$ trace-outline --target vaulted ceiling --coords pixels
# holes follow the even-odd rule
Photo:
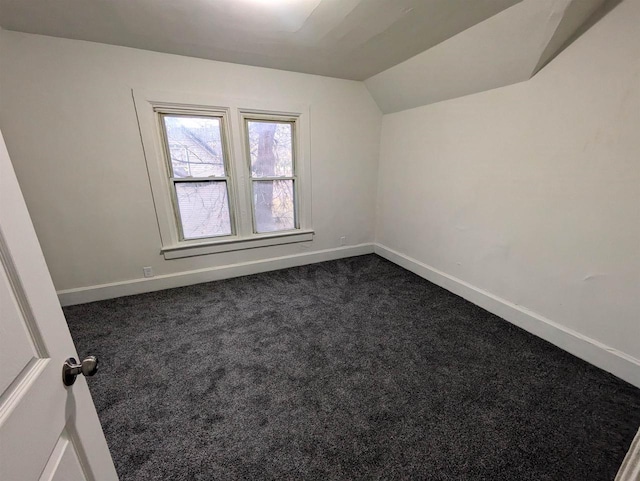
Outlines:
[[[519,3],[443,42],[366,80],[366,85],[382,111],[386,113],[394,112],[505,86],[530,79],[555,56],[559,54],[579,33],[581,27],[600,12],[605,0],[524,0]]]
[[[359,80],[363,80],[403,61],[435,45],[517,3],[522,0],[151,0],[0,0],[0,27],[10,30],[105,43],[196,57]]]
[[[604,4],[620,0],[179,0],[0,0],[0,27],[9,30],[104,43],[216,60],[364,81],[383,112],[392,112],[503,86],[529,79],[562,49]]]

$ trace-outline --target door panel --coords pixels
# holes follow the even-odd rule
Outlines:
[[[0,303],[0,353],[0,478],[4,481],[26,481],[43,479],[88,480],[118,480],[84,377],[80,376],[74,386],[64,387],[62,380],[62,365],[69,356],[78,358],[67,326],[2,138],[0,133]]]
[[[49,459],[49,461],[39,481],[86,481],[87,479],[84,473],[72,439],[65,430],[60,437]]]
[[[0,393],[8,392],[7,388],[24,372],[23,376],[28,374],[28,364],[40,357],[36,351],[36,347],[26,326],[27,326],[14,291],[7,276],[5,265],[0,271],[0,305],[2,309],[3,322],[0,326],[0,367]]]

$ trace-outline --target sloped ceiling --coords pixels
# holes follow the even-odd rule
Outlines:
[[[578,29],[604,4],[605,0],[524,0],[524,1],[397,65],[366,80],[367,87],[384,113],[389,113],[488,90],[528,80],[562,49]]]
[[[209,59],[364,81],[382,111],[389,113],[504,86],[529,79],[565,47],[602,6],[619,0],[179,0],[0,0],[0,27],[10,30],[105,43]]]
[[[516,4],[522,0],[134,0],[0,0],[0,27],[9,30],[112,44],[209,59],[358,80],[363,80],[405,60]]]

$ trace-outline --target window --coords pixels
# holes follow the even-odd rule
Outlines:
[[[159,110],[164,143],[164,151],[167,162],[172,195],[179,229],[180,240],[186,240],[231,235],[233,231],[229,203],[229,179],[227,175],[226,148],[223,144],[223,116],[213,116],[165,113]]]
[[[247,102],[252,108],[244,108],[239,101],[204,100],[191,94],[151,93],[135,90],[134,98],[162,243],[162,254],[168,259],[312,240],[308,140],[308,107],[289,108],[277,110],[256,104],[263,102]]]
[[[296,220],[295,170],[294,137],[295,121],[282,121],[257,118],[245,118],[245,137],[248,143],[247,150],[249,157],[252,186],[252,201],[254,230],[259,233],[295,229],[297,225]]]

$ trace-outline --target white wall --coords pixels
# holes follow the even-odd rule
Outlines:
[[[528,82],[384,116],[382,131],[376,242],[389,249],[379,249],[407,265],[429,273],[472,297],[484,297],[487,306],[502,304],[504,316],[527,317],[531,330],[548,331],[543,336],[563,346],[554,336],[570,335],[589,342],[605,353],[615,353],[619,359],[598,362],[601,367],[617,370],[606,363],[626,362],[624,377],[640,386],[640,156],[640,0],[625,0]]]
[[[376,182],[381,114],[363,83],[189,58],[126,48],[5,31],[0,31],[0,125],[57,290],[67,290],[142,278],[142,266],[153,266],[157,277],[281,256],[310,253],[338,247],[340,236],[347,236],[347,245],[371,243],[374,235]],[[166,261],[159,253],[161,245],[130,88],[213,94],[217,97],[266,98],[310,105],[313,227],[317,233],[312,244],[295,244]]]

